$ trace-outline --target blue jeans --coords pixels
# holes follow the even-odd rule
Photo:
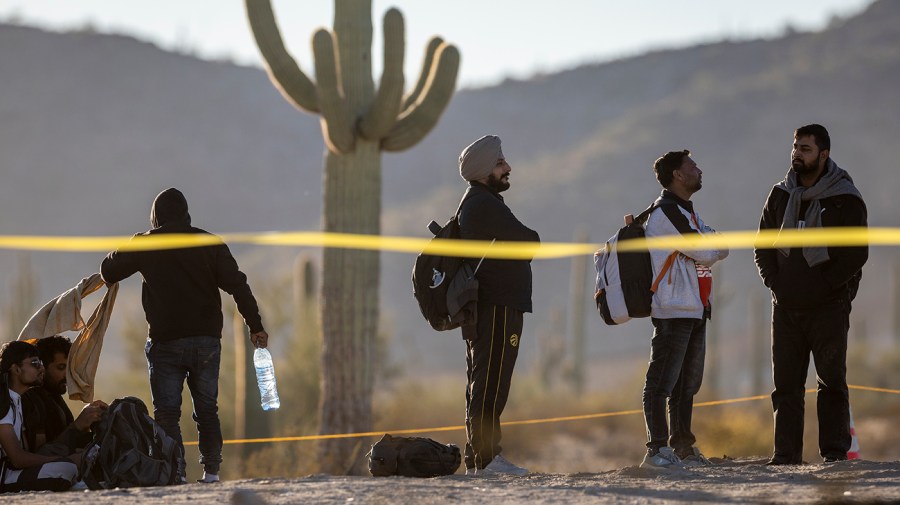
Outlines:
[[[643,408],[648,439],[647,448],[654,453],[660,448],[669,444],[679,456],[688,456],[696,440],[691,430],[693,399],[701,385],[704,367],[706,320],[685,318],[665,319],[652,318],[654,332],[651,342],[651,356],[643,392]],[[668,426],[666,419],[667,399],[669,418]]]
[[[217,406],[218,382],[221,354],[221,341],[218,337],[199,336],[156,342],[148,339],[145,349],[148,365],[155,419],[165,431],[177,441],[183,453],[183,440],[179,423],[181,415],[182,391],[186,379],[194,407],[193,414],[199,433],[200,462],[208,473],[218,473],[222,458],[223,441]]]

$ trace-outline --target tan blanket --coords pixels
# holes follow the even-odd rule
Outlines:
[[[118,290],[118,283],[110,286],[86,323],[81,316],[82,299],[98,290],[105,285],[98,272],[81,280],[78,285],[50,301],[34,314],[18,336],[18,340],[38,339],[73,330],[81,330],[73,344],[68,357],[67,378],[67,387],[69,398],[89,403],[93,401],[94,391],[94,383],[105,333],[107,329]]]

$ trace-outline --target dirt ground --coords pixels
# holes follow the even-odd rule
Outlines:
[[[601,473],[555,474],[533,474],[525,477],[497,476],[477,478],[458,475],[433,479],[353,477],[315,475],[292,479],[273,478],[225,481],[214,485],[191,484],[171,487],[118,489],[113,490],[4,494],[0,500],[4,505],[47,503],[85,504],[157,504],[176,505],[206,503],[252,505],[310,503],[333,504],[394,504],[473,503],[482,501],[493,504],[517,503],[540,504],[548,503],[587,504],[603,503],[644,504],[669,502],[831,504],[842,503],[900,503],[900,462],[875,462],[859,460],[830,464],[766,467],[762,458],[731,460],[716,460],[717,466],[673,472],[643,470],[635,466]]]

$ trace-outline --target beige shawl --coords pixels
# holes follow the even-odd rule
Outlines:
[[[39,339],[72,330],[81,330],[73,343],[68,357],[67,378],[67,387],[70,399],[79,400],[88,403],[93,402],[94,390],[94,382],[105,333],[107,329],[118,290],[118,283],[110,285],[99,304],[93,312],[85,325],[81,313],[81,303],[83,298],[98,290],[105,285],[98,272],[81,280],[78,285],[50,301],[34,314],[18,336],[18,340]]]

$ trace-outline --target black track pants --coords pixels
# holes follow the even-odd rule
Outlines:
[[[523,313],[516,309],[488,304],[479,304],[477,326],[462,329],[467,346],[467,367],[466,414],[467,442],[465,450],[466,469],[483,468],[501,451],[500,442],[501,438],[500,417],[508,399],[512,376],[518,353],[523,325]]]

